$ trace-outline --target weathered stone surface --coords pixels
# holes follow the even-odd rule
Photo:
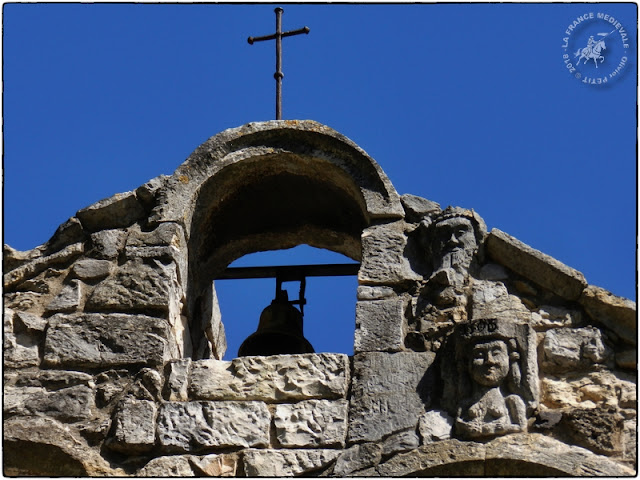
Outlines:
[[[441,210],[440,204],[415,195],[405,194],[400,196],[401,203],[405,211],[405,217],[408,222],[418,222],[426,215],[439,213]]]
[[[629,369],[633,369],[637,368],[637,358],[638,356],[637,349],[626,349],[628,350],[618,351],[615,354],[615,361],[617,366],[621,368]]]
[[[156,194],[164,185],[166,181],[169,177],[165,175],[160,175],[155,177],[136,189],[135,192],[137,198],[146,208],[150,208],[153,204],[155,199]]]
[[[407,238],[403,232],[403,222],[396,222],[387,224],[377,225],[365,229],[362,234],[362,263],[358,275],[359,284],[380,285],[393,285],[400,284],[421,279],[421,277],[412,270],[404,253],[407,242]]]
[[[550,330],[546,333],[542,348],[543,355],[541,360],[542,370],[550,372],[559,372],[578,371],[591,368],[595,365],[604,363],[607,358],[611,356],[611,352],[604,345],[600,330],[593,327],[571,329],[565,328]]]
[[[136,197],[134,192],[126,192],[117,194],[78,211],[75,216],[80,220],[85,230],[92,232],[108,229],[127,227],[143,217],[145,213],[144,209]]]
[[[354,348],[355,353],[371,351],[401,351],[404,346],[403,323],[404,316],[402,299],[397,298],[389,300],[359,301],[356,305],[356,324]]]
[[[173,280],[176,274],[176,266],[172,264],[166,266],[156,260],[152,266],[140,260],[134,260],[126,263],[117,269],[114,274],[99,284],[93,291],[87,300],[85,309],[89,311],[158,311],[167,312],[172,297],[181,297],[181,294],[175,291]]]
[[[90,234],[93,248],[89,253],[94,257],[101,259],[116,259],[124,247],[126,240],[127,234],[126,230],[116,229],[104,230]]]
[[[339,456],[336,461],[333,472],[333,476],[342,477],[349,476],[354,472],[377,465],[381,459],[382,449],[380,445],[372,443],[355,445],[343,451]]]
[[[348,389],[349,373],[348,356],[340,354],[300,354],[265,357],[241,357],[228,362],[216,360],[202,360],[193,362],[190,385],[190,395],[192,399],[221,400],[261,400],[269,402],[288,400],[299,400],[320,398],[329,399],[344,398]]]
[[[504,284],[500,282],[478,280],[474,282],[472,289],[472,300],[471,305],[472,309],[472,319],[489,318],[494,318],[510,320],[517,320],[528,323],[531,319],[531,312],[520,300],[517,296],[509,294]]]
[[[485,464],[485,476],[494,476],[519,475],[526,476],[584,476],[588,477],[599,476],[625,476],[634,475],[634,471],[602,456],[594,454],[580,447],[570,446],[540,434],[516,434],[498,438],[486,445]]]
[[[81,296],[81,284],[75,278],[67,284],[65,284],[59,294],[47,305],[46,310],[48,313],[55,312],[73,312],[79,308]]]
[[[113,267],[113,263],[107,260],[91,259],[84,259],[76,262],[73,267],[72,271],[79,279],[92,281],[103,278],[109,275]]]
[[[75,422],[89,419],[92,415],[92,409],[94,405],[94,391],[89,387],[82,385],[78,385],[49,392],[43,388],[31,387],[22,388],[12,387],[5,388],[3,405],[5,415],[36,416],[47,416],[65,422]]]
[[[344,446],[347,427],[347,410],[348,404],[346,400],[331,401],[327,400],[309,400],[291,404],[283,404],[275,406],[274,421],[278,442],[284,447],[315,447]]]
[[[72,217],[60,225],[49,240],[43,246],[45,251],[54,252],[70,244],[80,242],[84,240],[85,235],[80,222],[77,218]]]
[[[31,370],[29,371],[9,372],[5,371],[4,380],[5,387],[9,386],[24,387],[40,387],[52,391],[79,385],[84,385],[92,388],[96,385],[93,380],[93,376],[82,372],[58,370]]]
[[[4,421],[3,464],[5,475],[22,476],[61,476],[65,477],[82,476],[124,476],[125,472],[119,469],[114,469],[96,452],[88,447],[81,436],[74,433],[67,427],[52,419],[37,417],[13,417]]]
[[[24,330],[36,333],[40,333],[44,331],[48,323],[48,321],[40,316],[32,314],[25,312],[15,312],[14,323],[19,323]]]
[[[15,311],[5,307],[3,318],[3,356],[4,366],[10,368],[20,368],[36,366],[40,364],[40,358],[38,344],[38,339],[33,336],[26,333],[21,333],[14,323],[19,323],[18,317]]]
[[[582,316],[581,312],[560,307],[545,305],[538,307],[538,311],[532,313],[531,317],[532,321],[531,326],[537,331],[545,331],[551,328],[555,328],[570,327],[575,325],[579,325],[582,321]]]
[[[612,330],[626,342],[633,345],[637,345],[637,326],[636,303],[630,300],[616,296],[604,289],[590,285],[584,291],[580,299],[580,304],[583,305],[587,313],[595,320],[601,323]]]
[[[155,430],[157,410],[155,403],[150,401],[126,398],[119,407],[113,419],[113,435],[109,440],[108,444],[111,449],[130,455],[138,454],[149,450],[154,447],[155,439]]]
[[[425,410],[424,400],[428,397],[426,377],[427,370],[434,361],[435,355],[430,352],[421,353],[415,352],[383,353],[376,352],[355,355],[354,360],[354,376],[352,382],[352,394],[350,402],[348,442],[377,441],[391,434],[408,429],[415,429],[420,416]]]
[[[166,366],[167,374],[167,378],[165,388],[165,398],[170,401],[188,401],[188,387],[189,375],[191,363],[191,359],[187,358],[172,361]]]
[[[578,271],[567,266],[555,259],[534,249],[513,237],[499,230],[494,228],[488,236],[485,243],[488,255],[495,261],[567,300],[577,300],[580,296],[587,283],[583,275]]]
[[[390,455],[394,453],[412,450],[418,447],[420,443],[418,436],[414,430],[408,430],[407,431],[395,433],[385,439],[382,443],[382,455],[385,456]]]
[[[456,440],[445,440],[447,441],[433,443],[420,447],[413,451],[396,455],[387,461],[378,465],[376,469],[381,477],[420,476],[484,476],[484,464],[483,464],[485,449],[484,445],[472,442],[463,442]]]
[[[157,457],[148,462],[144,467],[137,472],[136,476],[141,477],[193,477],[197,476],[194,472],[190,461],[191,457],[190,455],[173,455],[171,456]]]
[[[357,291],[357,300],[379,300],[392,298],[396,298],[396,295],[392,287],[379,286],[375,286],[359,285]]]
[[[164,451],[169,452],[181,452],[198,451],[205,448],[220,447],[254,447],[267,446],[269,442],[269,428],[271,421],[270,415],[264,403],[252,401],[240,402],[223,402],[169,402],[162,405],[158,417],[158,440]]]
[[[45,364],[50,367],[107,367],[139,364],[158,365],[168,360],[167,350],[168,328],[164,320],[142,315],[100,314],[87,314],[71,315],[57,314],[51,318],[44,346]]]
[[[243,452],[244,471],[246,476],[251,477],[279,477],[302,476],[310,474],[327,467],[339,454],[340,450],[318,449],[298,449],[276,450],[268,449],[264,450],[248,449]]]
[[[481,269],[479,273],[479,277],[481,280],[496,281],[507,280],[509,276],[505,268],[498,264],[492,263],[486,263]]]
[[[599,454],[610,455],[623,452],[622,433],[624,426],[622,415],[612,408],[597,408],[574,409],[564,413],[560,425],[564,427],[563,431],[567,432],[571,442]]]
[[[430,443],[451,438],[454,424],[454,419],[446,412],[438,410],[433,410],[424,413],[420,418],[419,423],[419,429],[420,435],[424,444]]]
[[[3,280],[5,289],[11,288],[39,274],[52,266],[66,263],[71,261],[76,257],[80,255],[84,252],[84,243],[77,243],[66,247],[60,251],[47,256],[37,258],[14,269],[4,275]]]
[[[213,455],[206,455],[201,457],[191,456],[190,459],[194,471],[200,476],[202,475],[216,477],[235,477],[238,467],[239,460],[237,454],[227,454]]]
[[[553,408],[567,408],[571,407],[592,408],[598,405],[614,408],[636,408],[637,399],[635,377],[619,372],[601,371],[603,372],[592,372],[585,374],[567,374],[554,376],[550,375],[541,377],[541,398],[546,407]]]

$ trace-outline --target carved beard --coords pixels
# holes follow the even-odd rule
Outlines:
[[[471,252],[468,249],[462,248],[457,248],[443,255],[439,264],[436,268],[436,271],[447,268],[452,268],[461,273],[465,273],[471,264],[472,256]]]

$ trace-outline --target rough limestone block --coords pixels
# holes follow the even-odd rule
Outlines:
[[[200,457],[192,456],[191,455],[190,460],[195,472],[200,476],[225,477],[235,477],[236,475],[238,464],[238,456],[235,454],[224,454],[218,455],[213,454]]]
[[[190,398],[195,399],[218,400],[262,400],[267,402],[301,400],[321,398],[328,399],[344,398],[347,392],[349,377],[349,361],[347,355],[337,354],[298,354],[263,357],[245,357],[237,358],[229,362],[216,360],[202,360],[193,362],[190,383]]]
[[[134,192],[126,192],[117,194],[80,210],[76,213],[76,217],[80,220],[84,229],[90,232],[108,229],[127,227],[143,217],[145,213],[143,208],[137,199]]]
[[[45,416],[57,419],[62,422],[76,422],[86,420],[92,417],[92,411],[95,394],[92,388],[82,385],[78,385],[51,391],[33,386],[19,388],[13,387],[5,387],[3,402],[4,413],[8,415],[35,416]]]
[[[113,275],[101,282],[93,291],[87,300],[85,311],[119,311],[123,312],[132,311],[151,311],[167,312],[172,298],[182,296],[175,288],[174,278],[176,274],[176,264],[164,265],[156,260],[153,266],[140,260],[134,260],[126,263],[118,268]]]
[[[109,275],[113,267],[113,263],[107,260],[91,259],[82,259],[75,263],[72,270],[77,278],[87,281],[92,281],[104,278]]]
[[[574,409],[563,413],[560,423],[563,433],[568,434],[574,444],[588,449],[596,453],[609,456],[622,453],[623,448],[622,439],[622,434],[624,427],[624,417],[614,408],[588,408],[586,409]]]
[[[382,455],[387,456],[398,452],[402,452],[412,450],[419,447],[420,441],[415,430],[409,430],[393,434],[385,439],[382,444]]]
[[[109,440],[109,447],[114,450],[130,455],[137,454],[148,451],[153,448],[155,441],[155,425],[157,412],[157,408],[154,402],[146,400],[141,400],[126,398],[120,406],[113,420],[113,436]]]
[[[7,273],[3,277],[4,288],[8,289],[17,285],[24,281],[33,277],[51,267],[69,262],[84,252],[84,243],[80,242],[66,247],[58,252],[44,257],[40,257],[22,265]]]
[[[195,477],[196,475],[192,468],[190,455],[174,455],[170,456],[167,456],[155,458],[148,462],[142,469],[137,472],[136,476],[141,477]]]
[[[307,447],[344,446],[347,426],[347,400],[332,401],[326,400],[309,400],[291,404],[276,405],[274,420],[278,442],[285,447]]]
[[[600,372],[565,374],[556,376],[546,375],[541,378],[542,403],[549,408],[593,408],[597,406],[628,408],[637,408],[636,380],[635,376],[619,372],[600,371]]]
[[[380,285],[391,285],[402,284],[421,279],[421,277],[412,270],[404,253],[407,243],[407,239],[403,231],[404,222],[399,221],[391,223],[373,226],[365,229],[362,234],[362,263],[358,275],[359,284]]]
[[[454,419],[446,412],[438,410],[433,410],[427,412],[420,417],[419,426],[419,432],[424,444],[431,443],[437,441],[446,440],[450,438],[453,429]]]
[[[357,289],[357,300],[379,300],[391,298],[396,298],[396,295],[392,287],[378,286],[374,286],[360,285]]]
[[[592,286],[588,286],[584,291],[580,299],[580,303],[591,317],[612,330],[625,342],[633,345],[637,345],[637,327],[636,302],[620,297],[614,295],[606,290],[599,287]]]
[[[168,372],[165,388],[165,398],[170,401],[188,401],[188,388],[189,374],[191,363],[191,359],[187,358],[183,359],[175,360],[169,363],[166,368]]]
[[[208,448],[237,447],[263,447],[268,445],[271,417],[265,403],[252,401],[238,402],[223,402],[169,402],[162,405],[158,417],[158,438],[163,451],[168,453],[197,451]]]
[[[25,312],[15,312],[14,322],[20,323],[20,326],[31,333],[43,333],[48,323],[48,320],[43,318],[40,316]]]
[[[476,280],[473,284],[472,291],[471,314],[471,319],[494,318],[509,320],[517,320],[529,323],[531,319],[531,312],[521,301],[517,296],[509,294],[504,284],[500,282],[487,281],[483,280]]]
[[[637,349],[627,349],[622,351],[617,351],[615,354],[615,361],[617,366],[621,368],[630,369],[637,369],[637,360],[638,356]]]
[[[298,449],[276,450],[268,449],[264,450],[250,449],[246,449],[243,454],[244,471],[246,476],[251,477],[281,477],[304,476],[309,473],[325,468],[337,457],[340,452],[339,450],[322,449]]]
[[[485,243],[488,254],[495,261],[565,299],[572,300],[577,300],[580,296],[587,283],[582,273],[527,245],[513,237],[499,230],[494,228],[487,237]]]
[[[543,370],[549,372],[568,372],[589,369],[595,365],[604,363],[612,354],[604,345],[600,330],[593,327],[571,329],[566,327],[547,331],[542,346],[542,354],[541,365]]]
[[[23,333],[15,333],[14,324],[19,322],[18,314],[11,309],[5,307],[3,319],[3,359],[5,368],[19,368],[37,366],[40,364],[40,357],[38,345],[38,340],[34,336]]]
[[[582,315],[580,311],[567,309],[565,308],[547,305],[543,305],[539,307],[537,312],[532,312],[531,319],[532,320],[531,325],[537,331],[545,331],[553,328],[566,327],[570,327],[574,325],[579,325],[582,321]]]
[[[349,476],[355,472],[378,464],[381,458],[382,450],[382,446],[372,443],[355,445],[343,451],[336,461],[333,473],[334,476],[341,477]]]
[[[127,234],[126,230],[116,229],[104,230],[98,232],[92,233],[90,237],[93,247],[93,249],[89,252],[91,256],[100,259],[115,259],[119,256],[120,252],[124,250]]]
[[[419,417],[426,411],[423,400],[430,392],[425,392],[425,375],[436,356],[431,352],[413,352],[385,353],[376,352],[355,355],[354,360],[354,374],[352,382],[352,394],[350,402],[348,442],[377,441],[393,433],[417,427]]]
[[[49,367],[73,367],[102,368],[140,364],[150,365],[159,365],[168,360],[167,347],[169,332],[166,321],[156,318],[140,315],[106,314],[81,314],[71,315],[57,314],[50,319],[50,325],[46,335],[44,350],[44,363]]]
[[[399,351],[403,349],[404,344],[403,325],[404,321],[403,304],[402,299],[396,298],[391,300],[359,301],[356,306],[356,325],[354,347],[355,353],[371,351]]]
[[[78,309],[81,297],[81,285],[79,281],[73,278],[68,284],[64,285],[60,293],[47,305],[46,310],[48,313],[53,312],[72,312]]]
[[[415,195],[409,194],[405,194],[400,196],[401,203],[405,212],[405,217],[408,222],[419,222],[426,215],[431,215],[439,213],[441,210],[440,204]]]

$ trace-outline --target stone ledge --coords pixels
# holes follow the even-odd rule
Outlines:
[[[633,345],[637,345],[637,313],[636,302],[614,295],[610,292],[602,288],[590,285],[583,291],[579,302],[593,319],[601,323],[612,330],[626,342]]]
[[[511,236],[495,228],[489,234],[485,242],[488,255],[495,261],[567,300],[577,300],[587,285],[586,281],[582,273],[531,247]]]

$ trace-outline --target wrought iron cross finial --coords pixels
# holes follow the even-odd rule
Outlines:
[[[276,39],[276,72],[273,74],[276,81],[276,120],[281,120],[282,116],[282,79],[284,75],[282,71],[282,38],[300,34],[308,34],[310,30],[307,26],[300,29],[286,32],[282,32],[282,17],[283,9],[279,7],[275,8],[276,18],[276,33],[270,35],[259,37],[248,37],[248,43],[253,44],[254,42]]]

